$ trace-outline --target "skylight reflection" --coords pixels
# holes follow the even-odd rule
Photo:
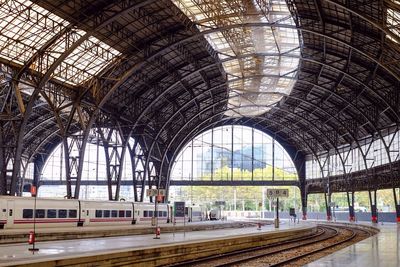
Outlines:
[[[219,56],[223,63],[224,69],[228,76],[230,95],[227,108],[235,110],[228,110],[225,115],[234,117],[243,116],[257,116],[266,112],[292,90],[296,77],[300,52],[298,34],[296,28],[285,28],[270,26],[274,23],[289,25],[295,25],[284,0],[268,1],[257,0],[251,1],[234,1],[224,0],[220,1],[202,0],[172,0],[190,19],[197,23],[200,31],[204,31],[213,28],[221,29],[221,31],[210,33],[205,36],[214,49],[219,52]],[[238,25],[247,23],[265,23],[265,25],[251,27],[247,26],[240,26],[232,28],[223,28],[232,25]]]

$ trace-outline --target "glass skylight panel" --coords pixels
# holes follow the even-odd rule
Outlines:
[[[69,26],[68,22],[54,14],[44,9],[30,1],[18,0],[10,0],[8,1],[0,0],[0,57],[11,61],[20,65],[24,65],[47,43],[53,38],[60,35],[48,49],[42,52],[40,63],[35,61],[28,67],[41,73],[45,73],[70,46],[86,34],[86,32],[75,28],[62,34],[59,33]],[[90,37],[68,55],[66,59],[58,65],[56,69],[52,74],[52,78],[74,85],[80,84],[95,75],[108,64],[120,53],[91,35]]]
[[[387,11],[387,25],[389,30],[393,33],[399,37],[400,37],[400,12],[391,8],[388,8]],[[394,0],[392,0],[393,3],[397,5],[400,5],[400,1]],[[390,36],[388,36],[388,38],[394,41],[396,41],[395,39]]]
[[[287,6],[284,0],[266,1],[259,0],[247,1],[235,1],[223,0],[219,1],[197,0],[172,0],[190,19],[197,23],[200,31],[205,31],[211,28],[217,29],[232,25],[251,23],[265,23],[265,26],[239,26],[212,33],[205,36],[212,46],[218,52],[228,78],[228,84],[230,91],[228,103],[228,108],[234,108],[234,111],[228,111],[224,114],[231,116],[255,116],[260,115],[267,111],[285,95],[290,93],[294,84],[294,79],[289,79],[285,76],[295,77],[299,62],[299,54],[300,50],[297,30],[293,28],[270,27],[268,23],[278,23],[288,25],[295,25]]]
[[[59,73],[55,74],[56,77],[65,81],[69,83],[76,84],[82,83],[84,81],[95,75],[102,69],[116,56],[120,54],[119,52],[91,35],[88,40],[85,41],[79,46],[65,59],[63,63],[65,71],[63,73]]]
[[[4,58],[20,64],[24,63],[28,60],[48,41],[69,24],[64,20],[35,4],[29,1],[19,0],[12,0],[6,1],[2,0],[0,3],[0,56]]]

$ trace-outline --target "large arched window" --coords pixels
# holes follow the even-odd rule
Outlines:
[[[296,169],[290,157],[282,146],[270,136],[256,129],[250,127],[233,125],[213,128],[199,135],[189,142],[182,150],[176,158],[171,174],[171,180],[276,180],[293,180],[297,179],[297,174]]]

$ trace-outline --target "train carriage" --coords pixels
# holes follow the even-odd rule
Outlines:
[[[36,226],[41,228],[54,227],[73,227],[82,223],[82,219],[79,210],[79,201],[77,200],[54,199],[46,198],[37,198],[36,203],[36,209],[34,198],[26,198],[7,196],[2,196],[0,199],[0,228],[8,229],[9,228],[32,228],[35,221]],[[35,211],[36,216],[33,215]]]
[[[155,204],[151,203],[135,203],[135,206],[137,206],[138,215],[139,219],[138,223],[142,224],[143,223],[151,223],[152,218],[154,217],[158,217],[159,223],[167,223],[168,221],[168,208],[166,204],[161,203],[157,205],[157,210],[158,214],[155,214]]]
[[[107,202],[103,201],[80,201],[81,203],[82,214],[84,214],[84,226],[88,225],[92,226],[99,225],[124,225],[135,224],[137,219],[137,215],[134,211],[134,204],[131,202],[123,202],[111,201]]]
[[[22,228],[29,229],[33,228],[34,221],[36,226],[41,228],[52,227],[66,227],[116,225],[145,224],[150,225],[153,217],[158,217],[158,223],[167,223],[171,221],[172,215],[172,211],[171,206],[162,203],[158,204],[157,213],[155,213],[154,203],[103,201],[93,201],[53,198],[36,198],[36,208],[35,205],[35,198],[27,197],[0,196],[0,229]]]
[[[205,212],[206,212],[204,208],[200,206],[191,206],[185,208],[185,216],[187,216],[188,220],[188,222],[195,222],[202,221],[206,219]]]

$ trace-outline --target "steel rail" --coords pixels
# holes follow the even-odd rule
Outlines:
[[[270,244],[253,248],[245,249],[227,253],[217,255],[170,265],[171,266],[186,266],[189,264],[205,263],[212,260],[225,259],[231,256],[240,256],[246,253],[252,253],[266,249],[271,248],[274,250],[247,256],[238,259],[230,258],[227,262],[219,264],[213,264],[213,266],[231,266],[237,264],[243,264],[246,262],[260,258],[277,254],[288,251],[308,245],[316,244],[333,238],[339,235],[339,228],[351,231],[351,234],[345,238],[331,244],[323,246],[324,247],[316,249],[288,258],[286,258],[278,262],[270,264],[269,266],[278,266],[286,264],[299,259],[325,250],[346,243],[359,236],[355,231],[363,231],[371,236],[371,232],[361,229],[352,229],[347,227],[335,226],[325,226],[318,226],[319,232],[313,235],[284,241],[273,244]],[[286,244],[294,244],[290,246],[283,248],[278,247]],[[328,229],[332,232],[331,234],[327,233]],[[308,240],[311,238],[316,238],[312,240]],[[298,242],[304,240],[307,242]]]
[[[303,237],[295,238],[288,240],[278,242],[271,244],[264,245],[251,248],[243,249],[231,252],[216,255],[198,259],[183,262],[179,262],[175,264],[167,265],[170,266],[187,266],[191,264],[204,263],[208,261],[213,260],[223,259],[229,256],[235,256],[240,255],[244,253],[248,253],[266,249],[277,247],[293,243],[296,243],[300,241],[308,240],[311,238],[318,238],[327,233],[325,228],[329,227],[318,227],[318,232],[314,234]],[[225,263],[221,265],[212,265],[215,266],[227,266],[235,263],[240,261],[233,261],[235,262],[230,261],[229,263]],[[337,235],[339,231],[333,231],[335,232],[327,237],[330,238]],[[297,247],[300,245],[296,244],[295,246]],[[303,245],[305,243],[300,243]]]

